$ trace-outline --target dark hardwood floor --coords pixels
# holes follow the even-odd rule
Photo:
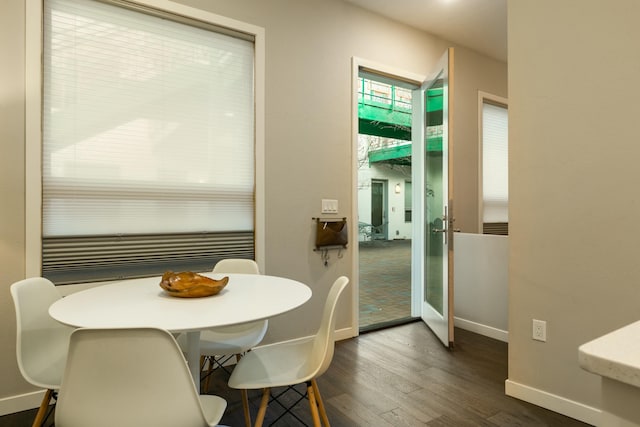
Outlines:
[[[504,383],[507,377],[507,344],[456,328],[456,347],[452,350],[445,349],[421,321],[367,333],[353,339],[338,342],[332,363],[328,371],[317,380],[333,427],[372,426],[458,426],[588,426],[581,422],[504,395]],[[227,399],[228,407],[221,424],[235,427],[244,425],[239,391],[226,388],[227,374],[218,369],[210,384],[210,391]],[[17,427],[30,426],[36,410],[32,410],[0,417],[0,427]],[[303,401],[294,409],[294,413],[311,425],[307,402]],[[284,411],[272,402],[269,406],[265,422],[266,426]],[[275,426],[298,426],[303,425],[288,413]],[[256,390],[249,393],[254,419],[260,396]],[[295,393],[287,395],[292,401]],[[170,390],[166,395],[170,403]]]

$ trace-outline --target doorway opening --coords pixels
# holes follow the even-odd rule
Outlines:
[[[419,319],[412,316],[412,176],[411,161],[412,149],[411,132],[412,110],[412,91],[418,87],[406,82],[361,70],[358,75],[358,202],[359,331],[365,332]]]
[[[353,261],[358,293],[354,321],[361,332],[415,320],[419,316],[447,348],[453,345],[454,316],[453,295],[453,235],[455,218],[453,214],[453,164],[451,155],[453,120],[452,114],[454,49],[449,47],[439,59],[434,70],[426,78],[355,58],[353,62],[353,120],[359,120],[353,134],[353,155],[357,161],[353,170],[353,181],[357,196],[353,198],[354,222],[358,222],[358,244]],[[387,246],[407,240],[407,252],[396,262],[375,245]],[[378,190],[382,191],[381,223],[373,225],[372,200]],[[390,287],[392,266],[402,267],[400,293]],[[402,313],[385,318],[391,307],[403,309]],[[394,295],[405,299],[396,306],[387,302]],[[386,182],[386,187],[374,183],[378,181]]]

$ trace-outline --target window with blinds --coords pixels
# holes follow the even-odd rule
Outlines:
[[[483,101],[482,108],[482,194],[483,212],[482,210],[483,233],[488,234],[508,234],[508,111],[506,106]]]
[[[90,0],[45,0],[44,10],[42,180],[42,274],[59,284],[159,274],[166,270],[210,270],[218,259],[229,257],[253,258],[255,173],[254,126],[254,44],[252,38],[181,17],[174,20],[155,11]]]

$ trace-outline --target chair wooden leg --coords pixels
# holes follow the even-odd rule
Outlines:
[[[51,398],[53,394],[53,390],[48,389],[45,394],[42,401],[35,418],[32,427],[40,427],[44,420]]]
[[[315,395],[316,399],[318,403],[319,410],[322,421],[326,427],[330,427],[330,425],[324,404],[318,387],[317,383],[315,379],[312,379],[311,381]]]
[[[270,397],[270,388],[263,389],[263,393],[261,401],[259,410],[256,418],[255,427],[261,427],[263,423]]]
[[[312,417],[313,421],[315,427],[321,427],[320,419],[318,412],[318,405],[315,396],[314,388],[311,382],[307,382],[307,390],[309,403]]]
[[[251,418],[248,401],[248,394],[246,389],[242,389],[241,391],[241,395],[244,414],[245,422],[246,427],[251,427],[252,423]],[[236,354],[236,361],[239,362],[242,356],[240,354]]]
[[[246,389],[242,389],[241,392],[242,403],[244,415],[245,422],[245,426],[247,427],[251,427],[251,417],[249,409],[248,400],[248,394]]]

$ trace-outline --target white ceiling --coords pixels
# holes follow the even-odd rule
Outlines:
[[[422,30],[485,54],[496,59],[507,62],[507,0],[354,0],[344,0],[350,3],[400,22]]]

